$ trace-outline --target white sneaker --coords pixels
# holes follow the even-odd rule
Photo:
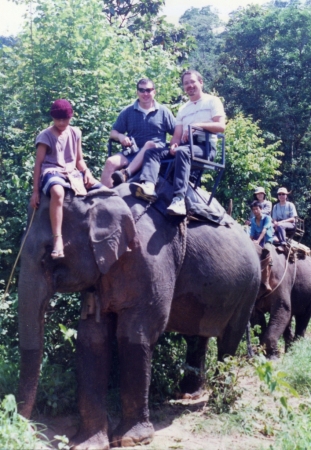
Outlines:
[[[185,202],[184,198],[182,198],[177,196],[175,197],[174,197],[171,204],[167,209],[167,213],[173,215],[186,215],[186,209]]]
[[[157,195],[154,188],[154,185],[150,184],[141,183],[131,183],[137,186],[136,192],[134,196],[142,198],[145,200],[149,202],[153,202],[157,200]]]

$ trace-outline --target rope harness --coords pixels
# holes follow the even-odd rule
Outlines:
[[[23,240],[19,251],[12,269],[3,297],[1,301],[2,302],[4,302],[6,297],[8,294],[9,289],[12,279],[15,269],[19,259],[21,253],[25,243],[31,227],[36,211],[36,209],[33,209],[33,212],[27,229],[26,232],[25,236]]]
[[[292,247],[291,244],[289,244],[290,246],[288,254],[286,261],[285,268],[283,275],[277,286],[273,288],[271,292],[269,292],[261,297],[259,298],[261,299],[265,298],[272,294],[272,293],[276,291],[283,281],[285,277],[288,268],[288,264],[291,251],[290,253],[290,251]],[[297,260],[295,257],[294,264],[295,270],[294,274],[294,278],[292,288],[293,286],[296,278]],[[263,268],[262,271],[264,270]],[[265,261],[264,259],[263,261]]]

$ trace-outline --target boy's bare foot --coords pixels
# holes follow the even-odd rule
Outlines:
[[[55,235],[53,236],[54,240],[54,246],[53,250],[51,254],[52,259],[64,258],[64,254],[63,243],[62,235]]]

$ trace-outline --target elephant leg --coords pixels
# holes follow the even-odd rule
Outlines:
[[[120,385],[123,415],[120,423],[113,434],[112,447],[126,447],[138,445],[146,445],[152,441],[154,434],[154,430],[153,426],[149,421],[149,417],[148,400],[151,375],[151,361],[153,348],[147,343],[132,343],[126,338],[118,339],[119,357],[121,370]]]
[[[294,336],[291,325],[291,319],[290,321],[283,332],[283,336],[285,343],[285,352],[287,352],[294,340]]]
[[[118,327],[117,334],[120,365],[120,382],[122,409],[122,417],[120,422],[113,434],[112,446],[117,447],[124,447],[147,444],[152,441],[154,434],[154,429],[149,420],[149,411],[148,404],[149,390],[151,375],[151,361],[153,348],[160,334],[164,331],[169,313],[167,306],[161,308],[160,304],[156,305],[152,304],[150,309],[145,308],[144,311],[126,310],[121,313],[118,317]]]
[[[227,355],[233,356],[234,355],[241,340],[245,331],[248,322],[250,318],[251,310],[252,306],[251,302],[247,298],[243,298],[244,306],[235,310],[223,331],[222,335],[217,338],[218,352],[218,361],[223,361],[224,357]]]
[[[295,318],[296,322],[295,333],[295,339],[299,338],[300,337],[304,337],[307,328],[310,320],[311,313],[309,310],[308,312],[302,315],[296,315]]]
[[[30,272],[22,267],[18,289],[19,303],[18,307],[19,329],[19,341],[21,361],[20,364],[20,376],[17,396],[18,412],[26,418],[30,418],[35,401],[41,365],[43,348],[44,318],[44,314],[49,300],[53,293],[49,287],[44,277],[39,275],[39,271],[37,267],[32,267],[32,261],[29,261],[27,268]],[[34,280],[35,273],[37,274]]]
[[[187,336],[185,335],[183,336],[187,343],[186,364],[189,368],[188,372],[186,374],[182,380],[180,384],[180,388],[182,393],[184,393],[183,398],[190,398],[195,399],[199,398],[202,394],[205,378],[205,364],[206,354],[208,343],[208,338],[199,336]]]
[[[86,319],[80,321],[78,329],[77,346],[78,393],[79,401],[79,409],[81,417],[81,424],[78,432],[71,440],[71,445],[73,449],[78,450],[97,449],[104,450],[109,449],[108,428],[108,422],[106,410],[106,398],[110,368],[111,354],[111,345],[113,333],[115,326],[115,318],[112,314],[108,314],[101,317],[99,324],[96,320],[95,315],[88,315]]]
[[[262,344],[265,348],[267,357],[271,359],[275,359],[279,356],[278,347],[278,341],[281,336],[285,332],[286,328],[290,322],[291,316],[290,298],[280,299],[279,297],[274,303],[271,309],[270,314],[270,319],[266,330],[263,336]]]

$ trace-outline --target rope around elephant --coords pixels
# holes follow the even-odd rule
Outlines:
[[[3,296],[1,302],[2,303],[4,302],[6,297],[8,294],[9,289],[12,279],[14,272],[20,256],[25,243],[31,227],[36,211],[36,209],[33,209],[33,211],[29,224],[28,228],[27,228],[25,236],[23,240],[19,251],[12,269],[6,288]]]
[[[270,295],[274,292],[276,291],[283,281],[287,271],[288,267],[288,263],[290,255],[290,251],[292,247],[290,243],[289,245],[290,246],[289,250],[288,255],[286,260],[285,269],[282,277],[280,281],[275,288],[272,289],[272,291],[262,296],[261,299],[264,298],[268,297]],[[294,284],[296,276],[296,268],[297,270],[296,257],[294,261],[295,270],[294,275],[294,279],[293,284]]]

